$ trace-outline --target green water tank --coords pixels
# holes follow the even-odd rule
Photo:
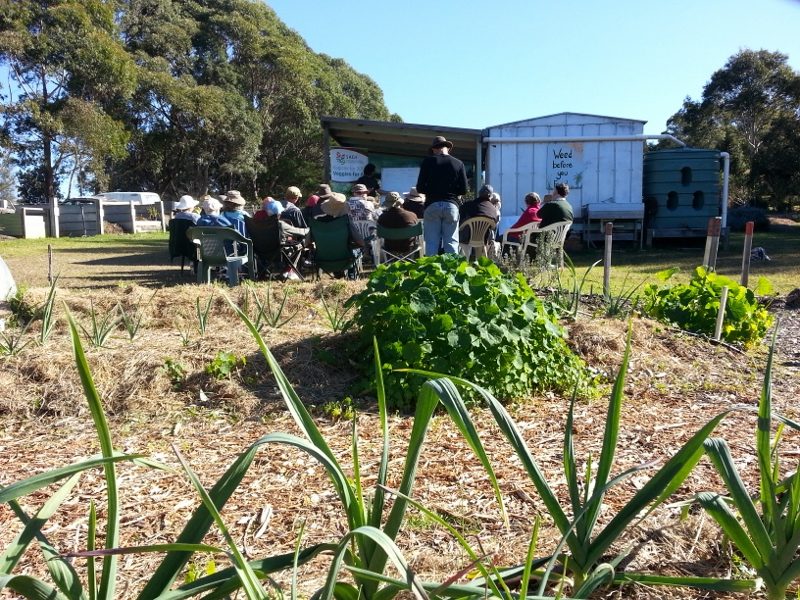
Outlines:
[[[685,235],[695,233],[704,236],[709,218],[720,216],[720,152],[716,150],[687,148],[645,152],[643,164],[643,194],[645,205],[645,228],[654,230],[658,235],[665,237]]]

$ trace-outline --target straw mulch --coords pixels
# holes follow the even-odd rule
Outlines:
[[[245,287],[231,291],[183,285],[154,291],[134,285],[108,291],[58,291],[77,321],[88,328],[92,310],[102,314],[118,305],[144,310],[143,331],[132,341],[119,329],[104,349],[83,344],[109,416],[117,449],[141,453],[176,468],[178,450],[209,488],[242,451],[267,432],[299,432],[286,411],[257,345],[227,305],[224,292],[241,306]],[[661,464],[712,416],[736,404],[756,405],[767,357],[764,348],[744,353],[640,319],[633,320],[633,350],[614,474],[643,463]],[[553,548],[558,537],[529,479],[484,410],[472,413],[497,472],[511,524],[505,528],[485,474],[446,416],[437,416],[431,424],[413,496],[454,523],[498,565],[518,564],[523,558],[536,515],[542,516],[541,554]],[[19,356],[0,359],[0,454],[3,458],[0,486],[99,452],[74,363],[63,314],[55,334],[43,347],[31,346]],[[336,541],[346,530],[346,520],[323,469],[296,449],[273,445],[261,450],[246,478],[225,507],[223,516],[248,557],[263,557],[293,551],[301,522],[305,522],[304,544]],[[352,341],[326,327],[317,283],[274,288],[279,300],[288,289],[287,310],[297,316],[280,330],[265,329],[264,338],[301,396],[313,409],[319,426],[343,464],[350,464],[352,423],[330,419],[322,408],[364,388],[344,351]],[[662,507],[627,534],[618,549],[631,545],[630,569],[668,574],[745,576],[733,570],[729,547],[713,524],[694,508],[682,517],[680,507]],[[146,470],[123,463],[119,466],[122,507],[122,546],[162,543],[173,541],[199,501],[180,472]],[[514,404],[510,409],[542,469],[561,498],[566,498],[566,483],[561,472],[563,431],[568,399],[549,392]],[[413,510],[398,542],[411,565],[428,579],[443,580],[469,563],[450,535]],[[611,378],[622,360],[627,326],[625,322],[582,315],[570,328],[570,344],[596,369]],[[86,473],[44,532],[64,552],[85,548],[89,499],[96,499],[103,520],[104,482],[100,471]],[[578,401],[575,417],[576,445],[580,461],[598,460],[607,405],[605,393],[599,399]],[[790,349],[799,329],[794,313],[785,311],[794,330],[781,335],[787,350],[777,358],[774,396],[777,410],[797,419],[798,368]],[[727,418],[715,434],[727,439],[750,484],[754,484],[754,416],[740,413]],[[365,489],[374,484],[380,447],[373,401],[362,397],[358,426]],[[119,598],[134,598],[159,560],[158,555],[121,557]],[[391,417],[391,485],[398,485],[412,418]],[[607,522],[653,471],[641,472],[610,491],[600,519]],[[673,500],[689,499],[697,491],[721,488],[709,463],[704,459]],[[632,586],[607,594],[627,598],[697,598],[710,596],[689,590]],[[217,380],[203,370],[221,350],[246,359],[230,379]],[[302,592],[309,595],[323,580],[326,558],[301,569]],[[5,547],[21,529],[9,508],[0,506],[0,547]],[[329,305],[336,305],[364,283],[336,282],[328,285]],[[194,314],[198,295],[202,309],[213,298],[208,331],[200,336]],[[786,433],[781,447],[793,462],[800,449],[797,433]],[[40,556],[29,549],[20,570],[43,574]],[[23,509],[33,514],[53,490],[23,498]],[[186,379],[176,384],[165,367],[167,359],[183,367]],[[205,541],[224,546],[221,536],[213,529]],[[46,289],[30,290],[31,302],[43,299]],[[218,568],[227,566],[225,556],[214,556]],[[194,564],[205,569],[207,559],[197,556]]]

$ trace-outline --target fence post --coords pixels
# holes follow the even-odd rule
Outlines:
[[[741,278],[740,282],[742,286],[747,287],[748,285],[752,246],[752,242],[754,227],[754,221],[747,221],[745,228],[745,235],[742,262]]]
[[[714,336],[714,341],[720,341],[722,329],[723,325],[728,293],[729,288],[725,285],[722,289],[719,312],[718,312]]]
[[[610,298],[610,284],[611,262],[613,235],[613,222],[606,222],[604,231],[605,235],[604,258],[604,268],[603,293],[605,298]]]

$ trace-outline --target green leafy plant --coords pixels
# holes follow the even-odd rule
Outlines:
[[[355,415],[355,411],[352,398],[348,396],[342,400],[327,402],[322,405],[322,412],[330,418],[334,420],[352,420]]]
[[[652,317],[690,331],[710,335],[714,334],[723,286],[729,289],[721,338],[727,341],[751,345],[762,339],[773,322],[773,318],[764,306],[759,303],[754,292],[729,278],[707,270],[697,266],[690,282],[662,288],[655,284],[644,286],[644,311]],[[662,272],[662,279],[668,279],[675,271]],[[760,284],[762,290],[769,290],[768,282],[764,281]]]
[[[185,381],[187,373],[185,367],[180,363],[168,357],[164,362],[163,368],[174,388],[180,388]]]
[[[56,295],[56,286],[59,278],[57,275],[51,282],[46,300],[38,311],[41,316],[42,324],[39,337],[39,341],[42,345],[48,340],[55,328],[57,321],[54,310]]]
[[[771,396],[771,382],[774,348],[774,339],[769,356],[758,408],[758,421],[755,438],[759,482],[759,489],[754,501],[744,484],[725,440],[713,438],[705,442],[706,451],[728,490],[730,496],[724,497],[717,493],[705,492],[698,495],[699,503],[719,525],[742,556],[762,580],[769,600],[783,600],[789,586],[800,577],[800,477],[797,467],[783,478],[778,447],[784,425],[800,430],[800,424],[773,414]],[[773,439],[772,434],[773,419],[780,421]]]
[[[326,323],[331,330],[335,332],[343,332],[348,328],[349,324],[348,315],[352,309],[352,305],[346,302],[343,303],[337,300],[328,301],[326,290],[322,289],[320,293],[320,298],[323,309],[323,313],[326,318]]]
[[[556,323],[554,311],[537,298],[521,274],[506,275],[487,258],[471,264],[456,256],[444,255],[377,267],[365,290],[349,299],[346,306],[357,308],[352,323],[358,327],[359,339],[355,351],[360,356],[369,355],[372,336],[377,337],[389,387],[390,407],[405,410],[411,407],[422,379],[405,372],[389,372],[394,369],[423,368],[472,380],[505,399],[523,396],[535,389],[571,389],[578,380],[585,386],[589,380],[583,362],[566,345],[562,328]]]
[[[0,332],[0,355],[7,356],[15,356],[22,352],[31,342],[31,339],[25,339],[26,334],[30,324],[30,322],[20,327],[12,329],[6,329]]]
[[[90,299],[90,326],[86,328],[83,324],[79,326],[89,342],[94,346],[99,348],[105,346],[109,338],[119,323],[119,318],[115,311],[107,311],[102,318],[98,314],[93,305],[93,301]]]
[[[579,278],[574,264],[566,254],[564,258],[567,269],[568,277],[565,277],[561,271],[554,271],[556,285],[552,295],[552,299],[561,310],[564,315],[572,319],[577,318],[584,287],[591,272],[602,260],[597,261],[591,265],[584,271],[583,275]]]
[[[132,310],[126,310],[122,304],[118,303],[117,307],[119,312],[121,322],[131,341],[135,339],[142,325],[145,313],[141,304],[137,304]],[[146,306],[152,302],[158,292],[158,289],[150,298]]]
[[[191,342],[190,327],[186,323],[182,317],[178,317],[180,318],[176,318],[174,322],[176,330],[180,336],[182,345],[187,348]]]
[[[215,356],[211,362],[205,367],[204,372],[218,380],[225,379],[229,379],[241,367],[246,366],[246,358],[243,356],[238,356],[234,353],[225,351],[220,351]]]
[[[636,294],[640,288],[645,284],[645,279],[636,285],[631,287],[627,287],[628,277],[629,274],[626,273],[619,293],[615,295],[609,291],[609,293],[604,295],[604,313],[606,317],[623,317],[628,315],[638,305],[638,297]]]
[[[14,323],[20,326],[24,326],[36,318],[38,308],[31,304],[28,298],[26,298],[27,288],[23,285],[19,285],[13,296],[8,299],[9,308],[12,313]]]

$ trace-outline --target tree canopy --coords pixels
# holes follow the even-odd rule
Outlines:
[[[382,91],[372,79],[353,70],[346,62],[313,52],[298,34],[286,26],[266,4],[253,0],[0,0],[0,61],[7,65],[13,85],[2,97],[0,143],[12,150],[17,165],[22,197],[33,200],[51,199],[65,178],[88,193],[109,189],[147,189],[171,197],[237,188],[252,198],[286,186],[316,184],[322,172],[321,115],[373,119],[400,119],[385,107]]]
[[[731,198],[736,203],[758,203],[780,209],[786,208],[800,196],[800,75],[788,65],[788,57],[780,52],[742,50],[730,58],[724,67],[714,73],[704,88],[701,100],[686,98],[682,108],[667,122],[667,131],[692,146],[714,148],[729,152],[731,156]]]

